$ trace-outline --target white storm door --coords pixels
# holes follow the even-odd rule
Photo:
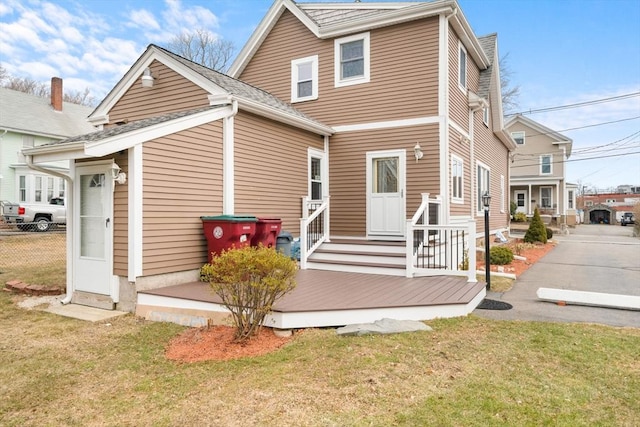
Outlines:
[[[515,194],[516,203],[517,207],[516,212],[519,212],[527,214],[526,203],[527,196],[527,192],[525,191],[516,191]]]
[[[405,151],[367,152],[367,236],[404,236],[405,224],[405,173],[406,155]]]
[[[112,260],[112,223],[113,179],[111,179],[108,165],[76,167],[74,215],[75,238],[74,247],[74,289],[78,291],[107,295],[111,294]]]

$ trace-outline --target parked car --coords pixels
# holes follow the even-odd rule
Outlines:
[[[8,203],[4,205],[4,221],[10,224],[14,222],[20,230],[32,230],[42,232],[48,231],[52,225],[66,224],[66,212],[65,199],[59,197],[50,199],[49,204],[22,204]]]
[[[626,226],[628,224],[635,224],[635,219],[633,213],[629,212],[625,212],[622,216],[620,220],[620,222],[622,226]]]

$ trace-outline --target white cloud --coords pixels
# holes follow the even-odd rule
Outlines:
[[[160,25],[157,21],[152,13],[144,9],[139,10],[135,10],[131,12],[130,21],[131,22],[126,25],[136,28],[142,29],[146,31],[153,30],[159,30],[161,29]]]
[[[57,70],[48,63],[36,61],[30,62],[25,62],[18,64],[17,69],[21,75],[28,75],[37,80],[47,80],[52,77],[57,75]]]

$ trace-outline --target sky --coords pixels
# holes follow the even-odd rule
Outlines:
[[[579,185],[604,190],[623,185],[640,185],[640,0],[458,0],[463,13],[478,37],[497,32],[500,58],[506,54],[511,86],[519,86],[518,106],[509,112],[519,112],[573,140],[573,152],[567,164],[566,180]],[[65,90],[84,91],[87,87],[96,99],[101,100],[150,44],[165,45],[174,36],[185,30],[203,28],[235,45],[238,53],[272,4],[271,0],[3,0],[0,4],[0,63],[12,76],[27,77],[48,83],[53,76],[63,77]]]

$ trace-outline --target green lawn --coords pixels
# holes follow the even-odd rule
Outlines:
[[[399,425],[476,426],[498,425],[513,426],[590,426],[594,425],[633,426],[640,418],[640,330],[591,325],[493,321],[472,317],[427,322],[435,331],[385,336],[337,337],[333,329],[307,330],[296,335],[291,343],[271,355],[235,361],[180,364],[164,359],[165,344],[185,328],[171,324],[149,323],[128,315],[110,322],[94,324],[37,311],[17,308],[11,295],[1,293],[0,304],[0,424],[4,426],[192,426],[210,425],[379,426]]]

